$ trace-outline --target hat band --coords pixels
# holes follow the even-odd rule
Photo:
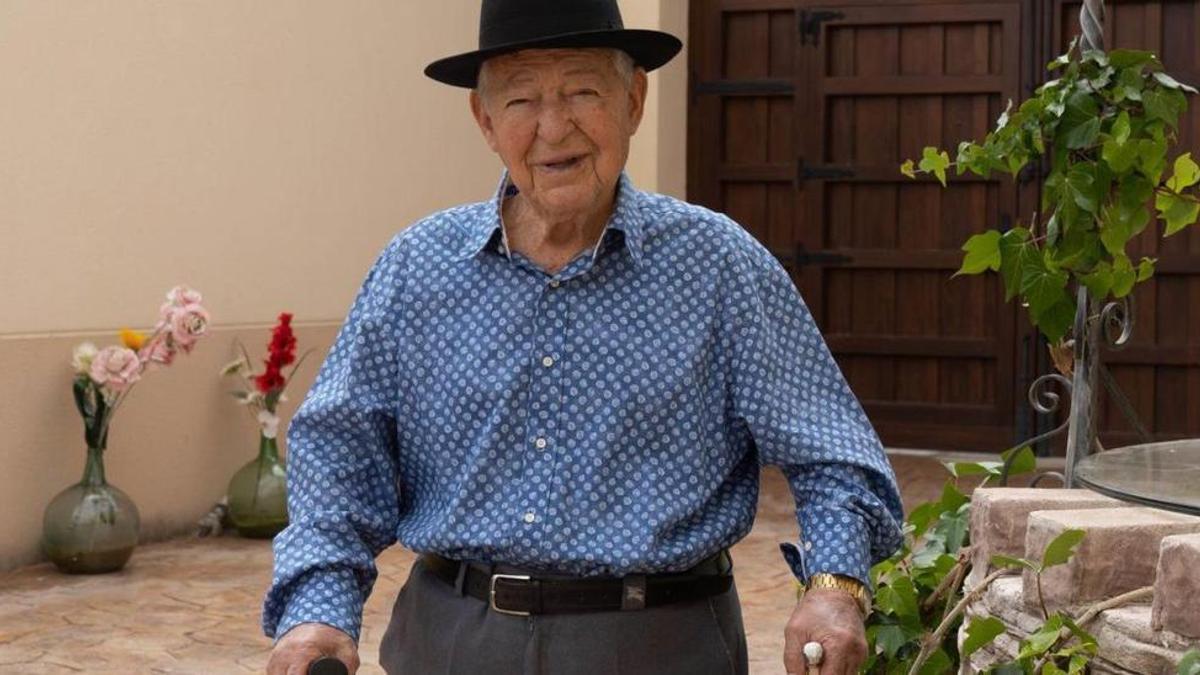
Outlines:
[[[581,12],[556,12],[551,16],[521,16],[499,21],[494,21],[485,26],[481,26],[479,40],[479,49],[488,49],[494,47],[552,37],[565,34],[592,31],[623,30],[623,23],[619,15],[598,21],[595,11],[583,11]]]

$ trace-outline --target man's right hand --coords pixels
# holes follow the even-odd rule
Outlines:
[[[291,628],[276,642],[267,665],[267,675],[306,675],[310,663],[323,656],[332,656],[340,660],[345,664],[350,675],[354,675],[360,666],[357,647],[353,639],[343,631],[322,623],[302,623]]]

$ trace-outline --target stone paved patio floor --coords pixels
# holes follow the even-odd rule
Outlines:
[[[18,675],[81,673],[184,673],[200,675],[263,672],[272,645],[259,628],[261,601],[271,576],[272,554],[270,543],[225,536],[218,539],[183,539],[141,546],[125,569],[110,575],[74,576],[59,574],[47,563],[0,575],[0,673]],[[732,550],[750,651],[751,673],[762,675],[782,673],[783,627],[793,606],[792,577],[779,553],[778,542],[797,537],[792,499],[780,474],[772,469],[764,473],[759,510],[753,531]],[[380,577],[367,605],[360,647],[364,675],[380,675],[377,653],[394,598],[407,577],[414,554],[396,545],[378,558]],[[898,457],[894,461],[908,505],[938,494],[944,475],[932,460]]]

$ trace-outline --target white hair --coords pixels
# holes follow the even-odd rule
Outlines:
[[[632,57],[622,49],[614,48],[599,48],[609,54],[613,66],[626,89],[632,86],[633,77],[637,66]],[[484,61],[479,70],[475,90],[482,98],[488,88],[490,59]]]

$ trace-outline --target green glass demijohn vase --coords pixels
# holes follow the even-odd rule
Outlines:
[[[288,525],[286,494],[286,466],[279,456],[277,441],[274,435],[260,432],[258,456],[235,473],[228,486],[228,504],[230,520],[242,536],[252,538],[272,538]]]
[[[43,549],[48,558],[62,573],[89,574],[112,572],[122,569],[130,558],[138,542],[140,517],[137,507],[126,493],[106,481],[103,457],[107,432],[95,447],[89,447],[82,480],[55,496],[45,508],[43,522]]]

